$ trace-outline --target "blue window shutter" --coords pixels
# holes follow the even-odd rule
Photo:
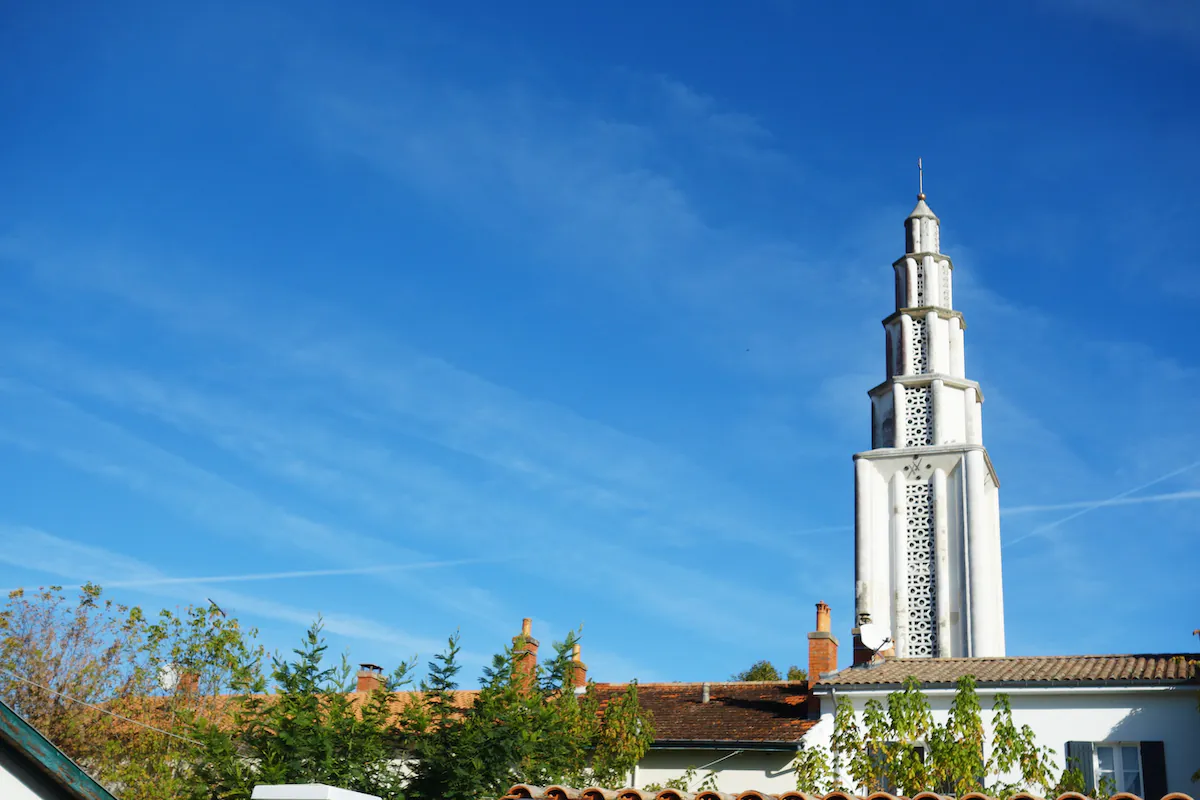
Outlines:
[[[1140,750],[1142,770],[1143,794],[1145,800],[1160,800],[1168,793],[1166,775],[1165,752],[1164,741],[1145,741],[1140,743]]]
[[[1095,779],[1093,766],[1094,762],[1094,745],[1090,742],[1066,742],[1067,769],[1078,769],[1082,772],[1086,791],[1095,791]],[[1146,798],[1149,800],[1149,793]]]

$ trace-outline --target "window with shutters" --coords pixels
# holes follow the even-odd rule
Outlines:
[[[1160,741],[1120,742],[1074,742],[1066,742],[1067,767],[1081,771],[1086,790],[1109,793],[1126,792],[1140,797],[1159,798],[1167,794],[1165,755],[1164,743]]]

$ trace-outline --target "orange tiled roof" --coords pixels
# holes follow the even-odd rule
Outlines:
[[[593,787],[583,789],[561,786],[542,787],[519,784],[512,787],[503,800],[874,800],[908,800],[881,791],[865,797],[836,791],[825,795],[803,793],[798,791],[772,794],[749,791],[738,793],[724,793],[712,791],[688,792],[668,789],[655,792],[628,788],[619,790]],[[949,796],[926,792],[913,795],[912,800],[952,800]],[[1065,792],[1052,800],[1092,800],[1083,794]],[[997,800],[987,795],[973,792],[961,796],[958,800]],[[1047,800],[1036,795],[1025,793],[1016,793],[1009,800]],[[1143,800],[1139,797],[1127,793],[1113,794],[1110,800]],[[1180,793],[1169,793],[1161,800],[1193,800],[1190,796]]]
[[[703,683],[650,683],[637,685],[640,705],[652,713],[656,733],[655,744],[660,747],[681,744],[734,743],[764,748],[794,746],[816,721],[810,718],[809,694],[807,682],[709,682],[709,700],[703,703]],[[229,725],[239,697],[233,694],[195,699],[186,704],[220,726]],[[168,715],[171,705],[165,697],[144,698],[136,710],[138,719],[149,719]],[[629,687],[623,683],[599,683],[594,686],[602,708]],[[393,708],[397,713],[410,702],[421,702],[424,694],[416,690],[392,693]],[[472,707],[479,690],[453,691],[453,706],[464,709]],[[365,703],[370,693],[354,691],[347,695],[354,705]],[[269,702],[275,695],[267,695],[263,698]]]
[[[1088,655],[1078,656],[1029,656],[986,658],[931,658],[889,659],[867,667],[846,668],[835,674],[823,677],[817,685],[840,686],[889,686],[901,684],[909,676],[916,677],[924,686],[953,685],[961,676],[972,675],[980,686],[1025,683],[1054,685],[1138,685],[1200,683],[1196,665],[1200,654],[1177,654]]]
[[[725,742],[766,745],[773,744],[794,746],[816,721],[809,718],[808,687],[807,682],[731,682],[709,683],[709,701],[703,702],[703,683],[650,683],[637,685],[640,705],[652,712],[657,746],[674,743]],[[596,691],[602,704],[626,689],[627,684],[596,684]]]

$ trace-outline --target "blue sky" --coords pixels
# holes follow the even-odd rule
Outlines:
[[[869,447],[868,389],[884,378],[882,318],[892,310],[891,262],[900,255],[921,155],[930,203],[943,220],[943,248],[956,262],[956,303],[968,322],[967,370],[985,389],[985,440],[1001,478],[1008,647],[1011,654],[1195,650],[1200,390],[1194,323],[1200,313],[1200,261],[1194,245],[1200,180],[1200,13],[1192,2],[1048,0],[966,10],[960,5],[756,3],[625,5],[438,3],[23,4],[0,11],[0,185],[0,586],[97,580],[122,599],[156,608],[213,599],[260,629],[269,648],[288,648],[319,611],[335,648],[389,667],[461,630],[470,674],[531,616],[544,645],[582,623],[585,658],[597,680],[718,680],[760,658],[804,665],[815,602],[829,601],[848,657],[853,594],[851,453]]]

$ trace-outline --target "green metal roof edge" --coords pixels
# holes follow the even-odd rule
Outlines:
[[[85,772],[80,767],[5,703],[0,702],[0,738],[36,763],[39,770],[50,780],[82,800],[118,800]]]

